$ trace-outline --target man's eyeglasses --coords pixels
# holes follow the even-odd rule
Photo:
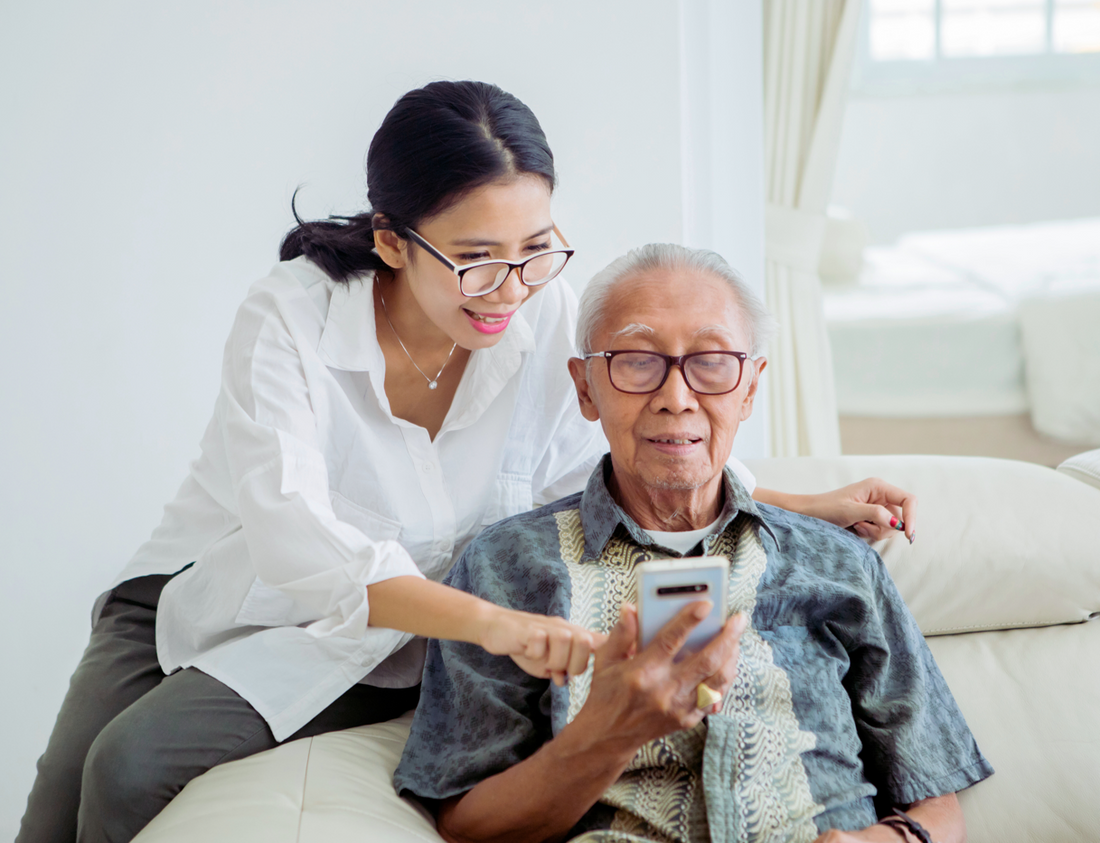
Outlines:
[[[460,265],[456,264],[411,228],[406,230],[410,238],[426,251],[450,269],[458,278],[461,293],[467,297],[477,297],[487,295],[502,286],[510,273],[515,270],[524,285],[531,287],[547,283],[559,274],[575,251],[568,244],[555,225],[552,229],[566,248],[542,251],[522,261],[486,260]]]
[[[613,387],[622,392],[632,394],[644,394],[659,391],[666,381],[672,366],[678,366],[688,387],[698,394],[717,395],[731,392],[739,386],[747,353],[732,351],[706,351],[677,356],[637,350],[616,350],[582,354],[582,359],[601,358],[606,360],[610,380]]]

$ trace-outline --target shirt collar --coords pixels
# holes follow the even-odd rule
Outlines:
[[[660,547],[647,532],[636,523],[613,499],[607,487],[612,468],[610,454],[606,454],[593,472],[582,495],[580,506],[580,516],[585,538],[585,551],[583,561],[595,561],[600,557],[617,528],[621,525],[635,544],[644,547]],[[722,477],[724,503],[714,535],[724,532],[739,514],[743,513],[754,520],[778,543],[774,533],[764,520],[751,496],[729,468],[725,466]]]
[[[348,371],[364,371],[381,370],[384,366],[384,360],[376,337],[373,294],[373,276],[369,274],[352,278],[346,283],[335,283],[330,298],[325,326],[318,347],[318,355],[327,367]]]

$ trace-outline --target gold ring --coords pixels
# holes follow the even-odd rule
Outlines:
[[[700,683],[697,687],[697,707],[700,709],[706,709],[713,705],[722,703],[722,695],[704,683]]]

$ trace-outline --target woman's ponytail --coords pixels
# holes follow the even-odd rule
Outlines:
[[[304,221],[298,215],[295,204],[296,190],[291,205],[297,226],[285,236],[280,246],[279,259],[285,261],[304,255],[337,281],[347,281],[350,276],[367,271],[384,271],[389,268],[374,250],[373,211],[348,217],[330,217],[326,220]]]

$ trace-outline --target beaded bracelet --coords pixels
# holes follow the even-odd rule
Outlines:
[[[903,840],[909,841],[904,831],[909,830],[921,843],[934,843],[930,834],[920,823],[906,813],[895,807],[892,811],[894,815],[880,820],[880,824],[886,825],[896,830]]]

